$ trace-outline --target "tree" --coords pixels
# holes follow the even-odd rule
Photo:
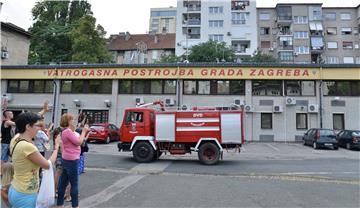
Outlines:
[[[261,54],[263,53],[259,50],[257,50],[252,57],[246,58],[242,61],[244,62],[257,63],[276,63],[279,61],[271,55],[267,54]]]
[[[227,47],[225,42],[223,42],[207,41],[209,42],[201,43],[192,47],[189,55],[188,58],[190,62],[221,62],[219,61],[226,62],[233,62],[235,55],[233,51],[228,46]]]
[[[71,31],[70,35],[72,42],[72,61],[78,61],[90,63],[109,63],[111,60],[111,54],[105,49],[106,42],[104,37],[106,33],[101,25],[97,25],[95,28],[96,20],[93,16],[88,15],[81,18],[78,26]]]
[[[171,54],[172,55],[164,55],[159,58],[161,59],[155,62],[156,63],[177,63],[181,61],[181,57],[179,57],[175,55]]]
[[[38,1],[32,10],[33,19],[35,22],[29,30],[32,34],[29,56],[29,63],[32,64],[36,63],[45,64],[52,62],[68,62],[72,61],[73,53],[73,42],[70,35],[74,28],[79,26],[81,18],[88,15],[92,16],[91,5],[85,0],[69,0],[65,1]],[[81,50],[87,51],[89,48],[83,48]]]

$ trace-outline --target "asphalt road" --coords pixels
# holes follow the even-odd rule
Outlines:
[[[163,155],[158,161],[147,164],[136,163],[132,158],[132,154],[127,152],[118,152],[116,148],[116,142],[108,144],[90,144],[90,152],[86,154],[87,160],[86,172],[80,176],[80,207],[360,207],[360,151],[350,151],[345,149],[333,150],[314,150],[301,144],[289,143],[254,143],[246,144],[240,154],[233,151],[225,152],[224,158],[218,165],[212,166],[201,165],[198,161],[196,154],[179,156]]]

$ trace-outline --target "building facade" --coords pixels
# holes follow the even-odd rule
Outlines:
[[[149,33],[157,33],[155,34],[164,33],[176,33],[176,8],[172,7],[168,7],[170,8],[152,8],[151,7],[150,12]]]
[[[251,56],[256,50],[258,44],[256,36],[257,32],[256,9],[256,2],[247,0],[206,1],[196,0],[182,0],[177,2],[176,44],[176,55],[179,56],[189,54],[191,46],[206,42],[210,40],[217,41],[223,41],[234,50],[238,62],[241,62],[242,58]]]
[[[54,117],[55,125],[58,125],[61,114],[67,112],[77,115],[80,110],[88,114],[92,122],[110,122],[119,126],[122,121],[124,109],[130,107],[159,100],[164,100],[169,108],[178,108],[182,110],[187,110],[193,107],[216,107],[220,109],[230,109],[236,106],[241,106],[245,112],[244,119],[245,140],[250,141],[300,141],[304,132],[309,128],[320,127],[335,129],[360,129],[360,65],[293,65],[280,64],[276,65],[255,65],[221,64],[210,65],[196,64],[170,64],[166,65],[107,65],[49,66],[3,66],[1,72],[1,88],[2,98],[8,100],[8,108],[14,111],[15,115],[25,110],[39,111],[44,100],[50,100],[53,112],[46,115],[46,121]]]
[[[1,65],[25,65],[28,63],[28,59],[30,43],[31,34],[23,29],[11,23],[1,22]]]
[[[328,7],[324,7],[319,3],[308,3],[304,4],[277,4],[275,8],[257,8],[258,30],[258,37],[259,47],[262,52],[270,54],[277,58],[284,63],[318,63],[337,64],[342,63],[347,64],[360,63],[359,30],[359,7],[338,7],[334,8]]]
[[[113,61],[118,64],[150,64],[160,60],[161,56],[174,55],[175,51],[175,34],[138,34],[132,35],[128,32],[124,33],[120,33],[117,35],[111,35],[108,41],[107,46],[108,51],[112,53],[113,57]]]

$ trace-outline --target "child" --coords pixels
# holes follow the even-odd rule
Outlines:
[[[3,163],[1,167],[1,197],[3,202],[9,207],[10,207],[10,205],[8,199],[8,191],[10,187],[11,183],[14,173],[14,168],[12,164],[13,163],[7,162],[5,163]]]

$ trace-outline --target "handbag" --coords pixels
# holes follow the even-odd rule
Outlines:
[[[53,168],[52,164],[50,160],[48,160],[49,166],[49,170],[43,169],[42,175],[42,179],[41,183],[36,202],[36,208],[47,208],[53,206],[55,203],[55,198],[54,181],[54,177]]]

